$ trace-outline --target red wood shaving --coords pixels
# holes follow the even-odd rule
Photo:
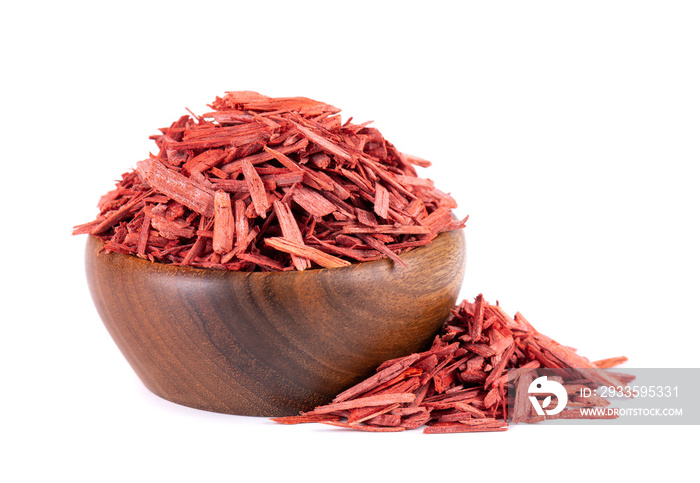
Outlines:
[[[498,305],[490,305],[480,294],[473,303],[464,300],[454,308],[429,350],[385,362],[378,367],[376,374],[336,396],[332,402],[296,416],[273,418],[279,423],[292,424],[317,421],[345,428],[369,431],[392,431],[414,429],[425,425],[424,433],[448,433],[505,431],[508,427],[507,415],[515,422],[535,422],[542,419],[535,414],[526,392],[534,376],[529,370],[544,366],[538,355],[549,365],[567,369],[576,376],[577,383],[565,384],[570,401],[567,409],[558,415],[547,417],[582,418],[581,408],[609,404],[595,395],[582,397],[582,388],[596,388],[599,382],[622,387],[631,380],[623,375],[612,374],[601,370],[626,361],[626,357],[617,357],[592,363],[571,349],[537,332],[520,313],[511,319]],[[514,401],[507,402],[508,384],[517,386]]]
[[[593,362],[595,366],[602,369],[611,368],[623,363],[627,361],[627,357],[621,356],[622,357],[617,357],[600,360]]]
[[[377,183],[375,187],[375,193],[374,210],[377,215],[384,219],[388,219],[389,199],[389,193],[381,184]]]
[[[266,190],[262,180],[253,166],[249,161],[244,159],[241,165],[242,171],[251,196],[252,202],[256,212],[261,217],[265,219],[269,206]]]
[[[274,201],[274,211],[276,215],[284,237],[293,242],[303,244],[303,238],[296,221],[288,205],[279,201]],[[291,254],[293,264],[297,270],[303,270],[310,267],[310,262],[308,258],[305,258],[295,254]]]
[[[313,414],[309,415],[304,415],[294,416],[275,418],[271,418],[272,421],[278,422],[284,424],[294,424],[314,422],[322,422],[337,421],[341,419],[340,416],[334,415],[326,415],[324,414],[320,415]]]
[[[314,248],[286,238],[278,237],[270,237],[265,239],[265,245],[272,247],[281,252],[288,253],[291,255],[307,259],[315,262],[319,265],[325,268],[339,268],[350,265],[350,262],[341,259]]]
[[[231,204],[230,194],[220,190],[215,193],[214,200],[214,218],[213,249],[215,253],[222,254],[227,253],[233,249],[235,225]]]
[[[407,428],[400,426],[381,426],[368,424],[358,425],[353,425],[349,423],[338,421],[325,421],[321,424],[331,425],[343,428],[348,428],[362,431],[377,432],[394,432],[403,431]]]
[[[104,250],[136,255],[157,262],[205,268],[251,271],[285,270],[340,266],[388,257],[401,264],[401,253],[430,243],[439,233],[463,227],[466,220],[455,221],[451,210],[457,206],[452,198],[436,189],[430,180],[418,178],[414,166],[430,166],[428,161],[401,153],[377,131],[366,124],[341,123],[338,108],[303,97],[271,98],[251,91],[228,92],[210,105],[212,111],[201,116],[185,115],[153,137],[160,151],[137,163],[137,170],[124,174],[114,190],[102,197],[98,205],[100,212],[94,221],[75,227],[73,234],[93,234],[105,241]]]

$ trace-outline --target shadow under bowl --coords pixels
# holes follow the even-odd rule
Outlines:
[[[454,306],[463,279],[466,256],[463,229],[440,234],[432,243],[400,255],[408,266],[402,267],[387,259],[355,264],[344,268],[281,272],[249,273],[192,268],[156,263],[129,255],[100,252],[103,242],[95,236],[87,237],[86,266],[88,284],[98,312],[112,338],[145,386],[156,395],[178,404],[214,412],[267,417],[292,415],[329,402],[334,396],[372,374],[383,361],[426,349]]]

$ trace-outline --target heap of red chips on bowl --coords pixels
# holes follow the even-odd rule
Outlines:
[[[546,418],[586,418],[585,408],[605,407],[610,403],[590,390],[600,386],[622,387],[634,379],[631,375],[602,371],[626,361],[626,357],[618,357],[592,362],[539,332],[519,312],[512,318],[498,305],[488,304],[480,294],[473,303],[464,300],[454,308],[429,350],[384,362],[374,375],[337,395],[331,403],[299,415],[271,419],[282,424],[320,423],[363,431],[390,432],[409,430],[425,426],[424,433],[452,433],[506,431],[509,417],[514,422],[538,422],[546,419],[536,414],[527,396],[534,369],[541,368],[569,371],[573,376],[564,386],[570,401],[563,412]],[[513,386],[515,397],[508,398],[508,385]]]
[[[341,122],[338,108],[303,97],[273,98],[246,91],[228,93],[208,106],[213,110],[200,116],[185,115],[153,137],[160,151],[137,164],[137,170],[124,174],[114,190],[100,198],[98,218],[75,228],[74,234],[91,234],[103,239],[105,251],[135,255],[153,261],[195,267],[244,271],[299,270],[322,267],[332,268],[388,257],[403,265],[399,253],[430,243],[439,233],[463,227],[466,220],[454,221],[452,211],[457,205],[451,197],[437,189],[429,179],[418,178],[414,165],[426,167],[430,162],[400,152],[368,123]]]

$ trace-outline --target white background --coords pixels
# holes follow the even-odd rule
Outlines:
[[[225,90],[253,89],[271,96],[307,96],[336,105],[358,121],[371,120],[399,149],[431,160],[435,164],[421,173],[458,199],[460,216],[469,213],[467,273],[461,298],[484,294],[488,301],[499,301],[510,314],[520,310],[539,330],[593,359],[627,354],[630,367],[698,367],[700,204],[700,8],[696,2],[362,2],[210,3],[204,2],[7,2],[2,8],[0,83],[2,202],[2,324],[0,328],[0,481],[260,481],[301,476],[310,481],[359,481],[381,476],[397,481],[520,480],[526,473],[577,481],[604,474],[608,481],[661,479],[695,467],[698,426],[517,426],[505,433],[448,435],[354,433],[318,425],[285,427],[260,419],[206,413],[162,401],[145,390],[108,336],[93,307],[83,275],[84,237],[70,237],[71,226],[94,219],[96,200],[155,146],[147,137],[191,109],[197,113]]]

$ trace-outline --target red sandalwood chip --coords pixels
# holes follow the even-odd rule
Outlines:
[[[302,97],[271,98],[254,92],[238,91],[216,98],[204,116],[183,116],[152,138],[160,150],[137,164],[137,170],[124,174],[114,190],[101,198],[97,219],[74,228],[74,234],[92,234],[104,240],[104,250],[136,255],[158,263],[245,271],[329,268],[388,257],[400,265],[404,264],[398,254],[429,243],[438,233],[463,227],[466,220],[456,221],[452,218],[453,199],[435,188],[432,181],[418,177],[413,165],[428,166],[428,161],[401,153],[383,138],[379,131],[364,124],[342,123],[337,107]]]
[[[452,310],[429,350],[384,362],[374,375],[341,393],[330,403],[291,420],[297,422],[319,422],[349,429],[368,431],[410,430],[425,426],[424,433],[431,434],[505,431],[508,427],[507,416],[515,423],[539,421],[527,396],[528,388],[534,377],[530,370],[541,367],[586,368],[579,373],[580,380],[565,387],[573,406],[555,417],[563,418],[584,418],[583,408],[600,407],[608,402],[590,392],[603,378],[619,386],[628,382],[626,378],[600,371],[600,367],[611,367],[627,360],[623,357],[611,358],[593,363],[535,330],[519,313],[512,319],[497,305],[490,305],[480,294],[473,303],[464,300]],[[508,404],[506,396],[508,383],[516,387],[516,398]],[[336,417],[332,422],[323,418]]]

